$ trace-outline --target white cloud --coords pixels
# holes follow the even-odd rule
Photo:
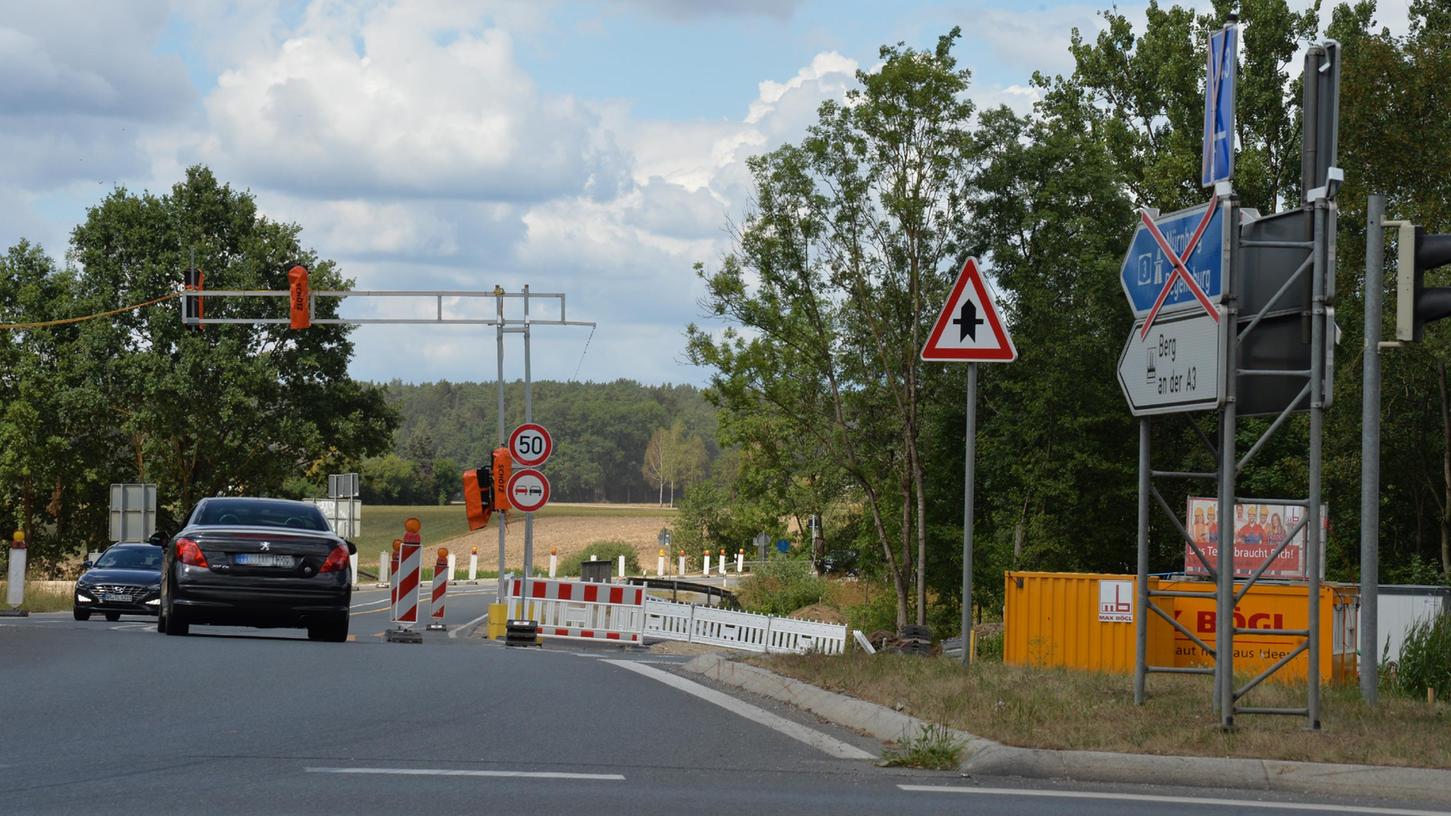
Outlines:
[[[347,5],[314,3],[301,25],[274,50],[223,72],[205,104],[211,133],[199,151],[225,175],[238,175],[296,195],[534,201],[578,193],[609,197],[625,174],[624,158],[591,109],[570,97],[544,97],[515,61],[510,34],[483,22],[478,9],[430,4],[388,5],[360,12]]]
[[[165,7],[156,2],[122,5],[109,4],[45,3],[7,5],[0,26],[0,153],[0,184],[11,183],[25,189],[41,190],[78,181],[98,181],[108,184],[146,169],[146,156],[137,143],[139,135],[151,124],[181,119],[197,99],[178,57],[154,53],[165,23]]]

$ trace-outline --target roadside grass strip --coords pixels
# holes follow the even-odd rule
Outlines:
[[[1181,756],[1230,757],[1443,769],[1451,768],[1451,704],[1384,693],[1376,707],[1365,705],[1356,686],[1322,686],[1322,730],[1306,733],[1303,717],[1244,717],[1244,727],[1223,733],[1211,707],[1211,685],[1204,677],[1150,676],[1146,704],[1134,705],[1132,676],[1046,667],[1006,665],[998,661],[977,660],[968,673],[953,659],[883,654],[872,656],[856,653],[842,656],[800,655],[755,656],[745,662],[825,689],[891,708],[926,721],[1017,747]],[[1275,707],[1304,705],[1304,684],[1265,682],[1246,699],[1249,704]]]
[[[725,709],[748,720],[758,723],[837,758],[853,760],[874,760],[874,756],[868,752],[823,733],[777,715],[726,694],[662,670],[628,660],[605,660],[605,662],[653,679]]]
[[[928,785],[899,784],[897,788],[909,792],[995,796],[1134,802],[1253,809],[1282,810],[1334,814],[1366,814],[1370,816],[1451,816],[1449,812],[1398,808],[1360,806],[1341,804],[1325,804],[1208,798],[1102,792],[964,787]]]
[[[465,777],[601,781],[625,781],[626,777],[619,774],[603,774],[560,772],[448,769],[348,767],[306,767],[304,772],[321,774]]]

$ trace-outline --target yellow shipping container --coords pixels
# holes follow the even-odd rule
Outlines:
[[[1058,666],[1115,673],[1132,673],[1135,662],[1135,575],[1011,572],[1005,574],[1004,662],[1020,665]],[[1324,584],[1321,602],[1321,679],[1333,682],[1354,682],[1356,675],[1356,632],[1358,589],[1353,586]],[[1257,583],[1236,608],[1236,625],[1243,628],[1300,629],[1307,627],[1306,585]],[[1213,647],[1217,624],[1211,582],[1150,578],[1150,589],[1206,592],[1205,598],[1157,598],[1154,603]],[[1148,618],[1148,659],[1151,666],[1212,666],[1212,659],[1155,613]],[[1256,675],[1294,648],[1301,639],[1293,636],[1243,634],[1235,638],[1235,673]],[[1304,679],[1308,654],[1298,656],[1274,676],[1279,679]]]

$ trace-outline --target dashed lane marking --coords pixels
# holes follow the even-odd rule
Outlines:
[[[475,777],[607,781],[625,781],[625,776],[618,774],[602,774],[536,771],[472,770],[450,769],[386,768],[355,767],[343,768],[306,767],[305,771],[310,773],[375,775]]]

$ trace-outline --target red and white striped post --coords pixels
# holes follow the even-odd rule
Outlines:
[[[398,555],[399,559],[397,589],[394,595],[393,618],[398,627],[385,632],[385,639],[391,642],[422,642],[422,635],[411,627],[418,618],[418,590],[420,581],[421,551],[420,521],[416,518],[410,518],[405,521],[405,534],[399,546]]]
[[[446,627],[444,623],[445,605],[450,570],[448,552],[447,548],[440,547],[436,559],[432,586],[431,609],[430,613],[431,621],[426,628],[431,631],[445,631]]]
[[[391,554],[388,561],[387,578],[390,592],[389,609],[390,618],[394,615],[393,611],[397,601],[401,540],[396,538],[392,543]]]

